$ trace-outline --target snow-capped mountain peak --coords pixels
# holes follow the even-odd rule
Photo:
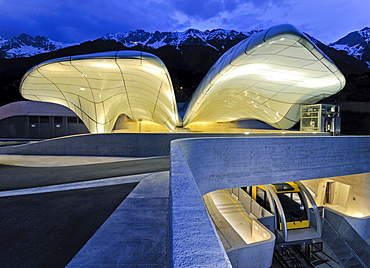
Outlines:
[[[0,48],[8,41],[5,37],[1,36],[0,37]]]
[[[242,32],[223,30],[222,29],[202,31],[191,28],[181,32],[177,31],[171,32],[161,32],[157,31],[153,33],[147,32],[143,30],[136,30],[123,33],[109,34],[106,35],[101,39],[106,40],[114,40],[128,47],[133,47],[140,44],[140,45],[150,47],[154,49],[167,45],[178,47],[184,45],[205,45],[214,47],[213,42],[224,43],[231,40],[235,40],[240,41],[251,35],[253,33],[243,34]]]
[[[11,38],[13,39],[8,40],[0,36],[0,52],[5,55],[5,59],[6,58],[27,57],[47,52],[54,51],[58,50],[62,48],[71,46],[76,44],[68,44],[54,41],[44,36],[39,36],[33,37],[27,34],[23,33],[17,37]]]
[[[153,32],[149,32],[140,29],[121,33],[108,34],[98,39],[107,40],[114,40],[121,43],[125,46],[131,48],[139,45],[154,49],[169,45],[179,49],[183,46],[195,45],[196,46],[208,46],[218,51],[223,50],[228,46],[232,45],[250,36],[259,31],[252,31],[245,34],[239,31],[218,29],[202,31],[190,28],[184,31],[162,32],[157,31]],[[8,40],[0,35],[0,57],[7,58],[27,57],[43,53],[54,51],[77,44],[68,44],[54,41],[44,36],[39,36],[33,37],[27,34],[23,34]]]
[[[347,52],[347,54],[352,56],[360,60],[364,60],[370,65],[370,27],[366,27],[361,30],[352,32],[335,42],[328,45],[337,50],[342,50]]]
[[[240,32],[233,30],[216,29],[203,31],[191,28],[184,31],[160,32],[161,31],[149,32],[141,29],[113,34],[111,33],[97,39],[106,40],[113,40],[122,44],[126,47],[131,48],[138,46],[154,49],[158,49],[165,46],[171,46],[181,50],[186,46],[206,46],[222,53],[233,45],[260,31]],[[39,36],[33,37],[27,34],[22,34],[9,40],[0,35],[0,58],[8,58],[27,57],[43,53],[55,51],[69,46],[80,45],[77,43],[69,44],[60,42],[56,42],[44,36]],[[337,50],[345,51],[349,55],[367,63],[370,68],[370,27],[366,27],[360,30],[352,32],[335,42],[328,45],[328,46]],[[318,40],[306,34],[317,46],[326,46]]]

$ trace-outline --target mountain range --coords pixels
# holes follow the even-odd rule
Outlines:
[[[232,30],[227,30],[219,29],[203,31],[195,29],[189,29],[182,32],[149,32],[142,30],[129,31],[122,33],[109,34],[96,39],[107,40],[113,40],[122,44],[127,48],[131,48],[139,46],[152,49],[158,49],[165,46],[171,46],[181,50],[182,46],[190,45],[203,46],[208,46],[218,51],[223,52],[236,43],[258,32],[257,30],[244,33]],[[0,58],[12,59],[11,58],[27,57],[59,50],[63,48],[79,45],[79,43],[64,43],[54,41],[44,36],[39,36],[33,37],[26,34],[22,34],[8,40],[0,35]],[[345,52],[346,54],[366,63],[370,68],[370,27],[365,27],[364,29],[352,32],[335,42],[325,45],[336,50]],[[324,46],[321,42],[313,37],[310,37],[315,43]]]
[[[344,37],[333,43],[330,43],[328,46],[333,48],[337,50],[341,50],[347,52],[347,54],[361,60],[365,61],[370,67],[370,27],[366,27],[359,31],[355,31],[350,33]]]
[[[209,46],[217,50],[224,50],[228,47],[230,43],[236,43],[259,31],[252,31],[245,34],[234,30],[225,30],[219,29],[208,31],[201,31],[194,29],[189,29],[183,32],[161,32],[157,31],[152,33],[141,30],[130,31],[122,33],[108,34],[96,39],[107,40],[113,40],[122,43],[125,47],[130,48],[140,45],[147,48],[156,49],[168,45],[178,48],[185,45]],[[22,34],[8,40],[0,35],[0,57],[8,59],[33,56],[42,53],[46,53],[73,46],[79,45],[79,43],[64,43],[54,41],[44,36],[39,36],[33,37],[26,34]]]

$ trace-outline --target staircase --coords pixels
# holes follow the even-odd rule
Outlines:
[[[364,240],[362,238],[343,217],[329,210],[325,210],[325,218],[323,218],[323,226],[322,239],[326,244],[329,248],[332,253],[340,262],[344,267],[351,267],[355,268],[364,267],[370,267],[370,245]]]

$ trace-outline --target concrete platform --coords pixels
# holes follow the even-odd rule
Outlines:
[[[38,267],[65,267],[70,260],[68,256],[75,250],[82,249],[67,267],[111,267],[125,266],[160,267],[166,266],[168,222],[169,171],[130,175],[130,172],[138,172],[136,164],[126,165],[134,162],[143,170],[151,166],[150,161],[157,162],[153,167],[159,171],[169,169],[169,158],[155,158],[91,157],[62,156],[0,155],[0,167],[2,188],[16,188],[16,190],[0,190],[0,207],[2,207],[2,227],[8,231],[2,233],[8,242],[0,246],[0,254],[8,257],[1,262],[9,266],[30,267],[34,265]],[[86,181],[80,181],[78,176],[65,182],[65,177],[71,170],[93,168]],[[110,211],[120,197],[123,187],[133,187],[136,183],[140,183],[117,207]],[[129,174],[124,176],[110,177],[112,167],[120,174]],[[27,235],[7,237],[13,233],[21,232],[20,227]],[[95,225],[105,217],[109,217],[101,227]],[[80,219],[80,223],[72,221],[85,215],[85,219]],[[95,235],[89,234],[95,228],[99,228]],[[44,183],[46,174],[50,174],[48,182]],[[95,179],[105,174],[109,174],[107,178]],[[32,244],[32,249],[27,251],[28,244]],[[9,221],[13,222],[11,227],[5,224]],[[66,238],[57,236],[69,233]],[[65,244],[66,239],[74,245]],[[93,214],[83,214],[93,210]],[[50,239],[40,239],[48,235]],[[59,175],[62,179],[55,175],[60,171]],[[25,217],[30,219],[23,222]],[[81,248],[90,239],[85,247]],[[36,221],[42,220],[42,224]],[[29,187],[24,185],[34,185]]]
[[[169,172],[161,172],[149,176],[143,179],[139,184],[114,212],[88,242],[72,260],[67,267],[166,267],[167,261],[167,237],[169,224],[168,219],[169,193]]]

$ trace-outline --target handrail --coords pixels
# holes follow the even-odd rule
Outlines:
[[[284,210],[279,199],[277,195],[270,185],[265,185],[265,188],[268,190],[275,201],[275,203],[277,206],[278,211],[280,215],[280,221],[282,225],[282,235],[284,240],[287,241],[288,241],[288,234],[287,230],[286,219],[285,215]]]

